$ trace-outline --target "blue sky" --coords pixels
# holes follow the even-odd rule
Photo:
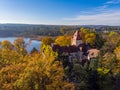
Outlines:
[[[120,25],[120,0],[0,0],[0,23],[13,23],[32,24],[43,24],[68,25]]]

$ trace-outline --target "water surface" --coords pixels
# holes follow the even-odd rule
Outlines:
[[[35,49],[40,50],[40,47],[41,41],[34,40],[30,41],[30,38],[24,38],[25,43],[27,51],[30,53],[33,48],[37,48]],[[17,37],[0,37],[0,42],[5,41],[3,40],[8,40],[9,41],[13,44],[15,39],[19,38]]]

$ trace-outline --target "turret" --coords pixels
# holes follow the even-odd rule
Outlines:
[[[82,44],[82,37],[80,36],[80,32],[78,31],[76,31],[73,36],[72,38],[71,45],[80,46],[78,45]]]

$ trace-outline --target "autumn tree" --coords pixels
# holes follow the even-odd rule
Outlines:
[[[12,44],[8,41],[3,41],[1,45],[2,47],[0,53],[0,78],[1,76],[0,81],[0,89],[3,90],[15,90],[14,83],[18,78],[18,77],[20,73],[23,69],[24,68],[24,64],[22,62],[23,58],[24,57],[20,54],[14,49]]]
[[[118,46],[119,46],[120,39],[120,35],[117,33],[111,35],[109,34],[102,38],[105,40],[103,47],[102,46],[101,51],[103,55],[108,52],[112,52],[110,53],[114,52],[114,49]]]
[[[96,37],[96,36],[95,32],[88,30],[90,29],[85,28],[81,28],[80,30],[82,34],[83,43],[89,43],[93,45],[95,41]]]
[[[73,90],[74,86],[73,84],[68,82],[68,80],[64,78],[65,74],[64,73],[63,67],[61,62],[57,60],[57,53],[52,51],[52,49],[49,45],[45,45],[44,47],[44,51],[42,52],[38,52],[31,54],[24,56],[26,57],[21,56],[23,55],[16,52],[18,51],[12,50],[11,49],[7,57],[7,52],[2,52],[3,55],[2,56],[0,52],[0,61],[1,59],[5,61],[5,63],[2,61],[0,69],[0,89],[3,90],[62,90],[66,90],[68,89]],[[10,60],[13,61],[10,63],[6,63]]]
[[[111,37],[118,34],[117,32],[112,31],[109,33],[109,37]]]
[[[18,64],[18,63],[9,65],[6,66],[1,68],[0,71],[0,90],[19,90],[19,88],[18,88],[14,85],[17,80],[18,78],[19,80],[19,76],[20,74],[24,69],[26,65],[27,64],[21,63]],[[15,59],[18,60],[18,59],[19,58]]]
[[[117,63],[115,72],[118,73],[120,73],[120,45],[118,48],[117,46],[115,50],[114,51],[114,52],[116,56],[117,61],[115,62]]]
[[[49,45],[51,45],[52,42],[53,44],[54,40],[50,37],[45,37],[43,38],[42,39],[42,44]]]
[[[7,49],[11,50],[15,47],[7,40],[3,40],[5,41],[1,42],[1,45],[2,49]]]
[[[13,63],[20,62],[19,59],[20,57],[21,59],[21,55],[14,49],[14,46],[8,41],[6,40],[1,43],[0,57],[0,67],[6,66],[12,64]]]
[[[25,90],[53,90],[65,90],[69,89],[72,90],[73,86],[70,82],[69,84],[68,81],[63,79],[64,75],[64,72],[61,62],[60,62],[54,59],[57,57],[55,57],[51,54],[49,54],[54,52],[48,51],[51,49],[49,48],[46,49],[50,49],[43,52],[45,53],[35,53],[31,55],[27,55],[29,56],[25,57],[25,60],[27,60],[27,65],[23,72],[19,77],[19,78],[16,82],[15,84],[17,88],[18,87],[20,88],[18,89]]]
[[[64,46],[71,45],[71,36],[58,36],[55,41],[55,43],[61,46]]]
[[[87,33],[84,38],[86,40],[84,41],[93,45],[96,37],[95,33]]]
[[[17,51],[18,52],[23,55],[23,56],[27,54],[27,51],[25,47],[25,42],[23,38],[18,38],[14,41],[14,45]]]

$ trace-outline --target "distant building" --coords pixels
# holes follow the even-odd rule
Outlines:
[[[98,56],[99,50],[96,49],[91,47],[91,45],[86,43],[83,43],[81,35],[82,33],[78,31],[76,31],[73,36],[71,40],[71,46],[66,46],[52,45],[53,52],[54,51],[55,51],[62,55],[67,55],[69,58],[69,62],[71,62],[76,59],[80,61],[81,62],[84,60],[90,60],[92,58],[96,58]]]

